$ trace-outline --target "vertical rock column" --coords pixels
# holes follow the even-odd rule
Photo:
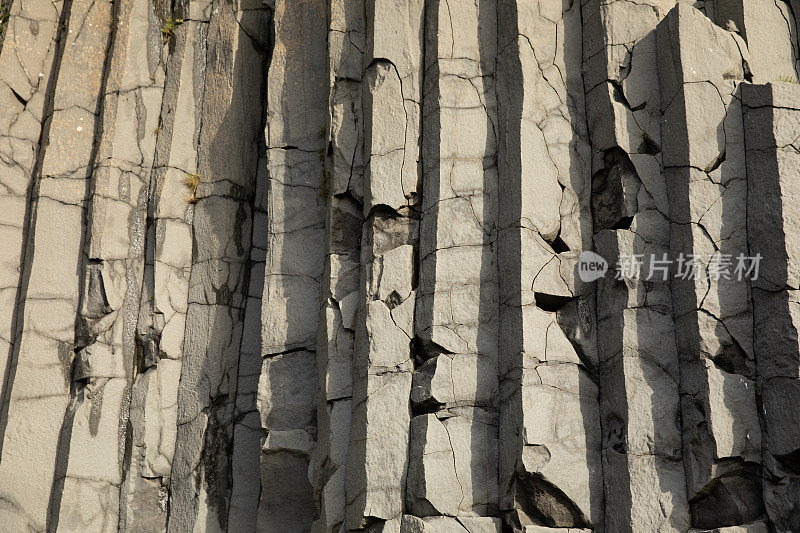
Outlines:
[[[749,523],[761,517],[764,509],[761,493],[761,434],[756,404],[752,320],[748,281],[735,271],[738,255],[747,256],[746,216],[747,188],[740,101],[737,94],[738,82],[743,80],[748,59],[744,42],[737,35],[717,27],[699,11],[679,3],[658,26],[659,76],[664,110],[662,131],[664,151],[663,156],[669,201],[671,258],[676,261],[670,274],[677,346],[680,359],[680,382],[684,464],[693,527],[710,528]]]
[[[592,208],[595,251],[609,263],[610,270],[597,284],[598,375],[599,379],[605,496],[605,530],[610,531],[654,530],[685,531],[690,526],[683,464],[680,421],[679,370],[672,313],[672,299],[668,280],[649,276],[649,264],[634,268],[646,258],[661,258],[669,252],[669,207],[661,160],[661,100],[658,83],[655,27],[674,3],[589,0],[582,5],[584,75],[588,124],[592,148]]]
[[[800,453],[800,408],[797,400],[800,390],[800,343],[798,339],[800,288],[800,249],[797,242],[796,200],[798,159],[797,144],[800,120],[800,86],[787,83],[772,83],[765,85],[743,85],[742,90],[748,190],[747,230],[750,254],[762,256],[757,279],[753,280],[754,348],[757,367],[763,433],[764,499],[767,512],[777,531],[793,531],[800,528],[800,469],[797,464]]]
[[[58,23],[62,28],[59,50],[54,52],[60,61],[55,88],[44,105],[43,115],[49,114],[36,160],[31,191],[22,279],[16,305],[18,334],[5,391],[7,406],[0,424],[2,459],[0,463],[0,498],[4,503],[4,523],[12,530],[55,528],[57,524],[60,496],[70,452],[68,435],[61,435],[62,422],[69,426],[70,412],[82,391],[72,383],[72,367],[74,352],[83,336],[76,323],[82,286],[81,271],[87,199],[90,193],[90,180],[95,151],[95,136],[101,110],[106,57],[110,38],[112,7],[109,2],[71,2],[69,15]],[[103,465],[93,484],[119,484],[119,468]],[[98,506],[117,506],[117,492],[106,490]],[[27,73],[29,79],[39,77],[40,72]],[[87,69],[100,75],[85,77]],[[46,39],[48,23],[42,20]],[[87,460],[93,460],[92,454],[82,455]]]
[[[125,453],[129,449],[131,387],[140,368],[136,360],[136,333],[145,263],[147,206],[164,83],[162,52],[166,50],[160,32],[161,22],[148,0],[130,0],[117,3],[115,30],[111,47],[102,113],[99,118],[97,153],[94,161],[84,262],[81,301],[78,320],[77,355],[72,376],[77,393],[62,424],[60,445],[67,455],[57,467],[65,477],[52,498],[51,527],[70,529],[124,527],[128,510],[127,491],[119,477],[131,460]],[[170,464],[162,453],[159,424],[153,425],[151,419],[150,453],[133,461],[135,472],[151,478],[169,475]],[[159,512],[158,495],[164,492],[159,482],[155,481],[152,513],[156,520],[152,525],[163,526],[167,513]],[[164,434],[174,433],[174,394],[164,402],[172,407],[172,423],[165,424]],[[162,414],[154,404],[154,418]],[[139,515],[142,524],[150,523]]]
[[[592,375],[596,370],[597,356],[592,285],[583,283],[574,275],[579,251],[591,248],[590,179],[588,133],[586,129],[581,63],[581,18],[577,2],[562,12],[562,3],[545,0],[535,2],[504,0],[499,5],[498,95],[500,127],[500,226],[498,240],[500,300],[500,353],[501,397],[500,426],[500,507],[509,525],[519,531],[532,524],[554,527],[591,527],[602,524],[603,499],[598,394]]]
[[[250,252],[248,288],[243,320],[243,327],[237,373],[235,417],[231,466],[231,497],[228,515],[228,530],[239,531],[250,531],[256,528],[261,487],[260,462],[263,431],[257,404],[258,384],[262,367],[261,320],[262,312],[266,253],[269,241],[267,212],[268,206],[268,166],[266,140],[263,135],[259,135],[258,163],[255,177],[252,216],[253,220]],[[269,67],[269,56],[272,39],[273,8],[269,8],[254,19],[259,28],[248,25],[258,37],[264,57],[262,70]],[[261,108],[262,126],[265,126],[267,114],[266,83],[262,83]]]
[[[7,408],[5,390],[7,377],[11,366],[17,313],[17,298],[28,216],[27,199],[39,147],[49,87],[52,92],[52,65],[56,55],[56,41],[62,11],[63,1],[58,1],[40,6],[25,2],[17,2],[12,5],[5,28],[4,46],[0,55],[0,74],[3,82],[0,91],[0,128],[2,132],[0,154],[0,255],[0,328],[0,414]]]
[[[346,508],[345,527],[349,530],[382,527],[390,521],[398,526],[403,509],[409,437],[413,326],[416,274],[415,260],[418,242],[419,150],[421,106],[423,2],[419,0],[400,2],[385,0],[367,0],[366,5],[366,43],[362,89],[362,105],[364,117],[364,177],[363,225],[361,230],[360,283],[357,300],[341,307],[343,322],[355,314],[355,347],[353,356],[352,415],[346,473]]]
[[[498,517],[498,312],[496,242],[497,234],[497,111],[495,95],[495,59],[497,47],[497,4],[491,0],[474,1],[432,1],[426,5],[425,60],[422,148],[423,187],[419,253],[419,286],[416,307],[416,369],[413,377],[411,430],[405,512],[415,516]],[[499,518],[486,521],[499,527]]]
[[[316,525],[318,531],[337,532],[346,518],[346,477],[345,466],[348,451],[352,408],[352,377],[355,328],[355,315],[360,304],[359,284],[360,274],[360,246],[363,218],[363,164],[364,124],[362,108],[362,86],[363,58],[366,42],[366,8],[364,0],[332,0],[329,5],[328,62],[330,90],[329,97],[328,149],[326,155],[323,193],[326,197],[326,257],[317,345],[318,390],[317,395],[317,443],[313,480],[319,519]]]
[[[326,5],[323,0],[278,1],[274,5],[274,47],[267,77],[267,154],[268,164],[267,229],[268,237],[262,309],[262,366],[257,400],[262,426],[267,433],[261,454],[261,500],[259,506],[258,526],[260,530],[302,530],[310,526],[316,514],[309,470],[316,424],[317,360],[316,343],[325,255],[325,206],[324,175],[325,139],[328,97],[326,39],[327,34]]]
[[[161,32],[165,20],[187,16],[157,8],[154,24],[160,40],[166,47],[165,76],[159,123],[153,130],[156,136],[154,163],[150,179],[144,252],[145,262],[136,335],[135,379],[131,390],[126,450],[121,525],[129,526],[135,522],[163,528],[166,520],[168,488],[175,448],[178,416],[177,399],[182,359],[192,256],[192,224],[195,196],[190,186],[197,175],[197,135],[199,131],[199,114],[194,107],[202,100],[202,70],[207,19],[197,7],[199,3],[192,3],[194,19],[178,24],[169,35]]]
[[[178,424],[170,499],[169,531],[183,531],[199,525],[217,530],[225,530],[231,489],[231,458],[237,378],[249,272],[253,199],[263,116],[258,102],[262,101],[266,57],[268,13],[265,7],[242,1],[233,3],[213,3],[200,13],[207,18],[202,103],[196,107],[201,121],[197,139],[197,174],[191,190],[194,210],[192,219],[193,249],[180,384],[178,392]]]

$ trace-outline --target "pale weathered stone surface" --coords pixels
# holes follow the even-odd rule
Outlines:
[[[311,528],[315,531],[335,532],[340,530],[346,517],[347,460],[352,421],[354,348],[358,314],[362,301],[360,289],[361,266],[359,236],[362,230],[365,192],[365,162],[375,161],[367,151],[365,134],[371,131],[364,122],[377,113],[369,113],[370,94],[378,94],[367,89],[370,75],[364,76],[367,31],[370,20],[364,0],[330,1],[328,24],[328,61],[330,117],[325,134],[328,145],[324,165],[326,179],[323,193],[326,203],[325,226],[326,258],[321,288],[320,324],[317,333],[317,444],[310,473],[316,507],[316,519]],[[406,273],[401,264],[393,263],[396,268],[389,270],[402,276]],[[403,297],[407,298],[411,290],[410,283]],[[377,184],[368,179],[366,183]]]
[[[0,296],[0,397],[4,396],[4,389],[12,355],[15,332],[14,320],[18,289],[21,282],[19,268],[24,253],[26,200],[36,160],[38,140],[42,130],[42,123],[46,102],[46,77],[51,76],[51,67],[56,51],[57,28],[62,6],[61,2],[37,5],[19,3],[7,6],[8,19],[4,29],[5,52],[0,54],[0,75],[5,83],[2,92],[2,167],[0,181],[3,191],[0,200],[3,212],[0,227],[0,240],[2,248]],[[35,34],[28,20],[36,20]]]
[[[271,531],[287,527],[302,531],[310,527],[315,517],[313,445],[299,449],[270,448],[285,440],[278,437],[285,431],[304,431],[313,444],[317,420],[316,396],[318,368],[325,369],[324,350],[318,350],[328,339],[318,339],[320,308],[325,267],[326,188],[331,187],[329,172],[324,166],[328,87],[325,75],[327,26],[325,2],[313,0],[300,2],[275,1],[272,11],[274,35],[262,42],[274,42],[266,84],[266,173],[257,179],[268,180],[266,195],[266,249],[260,319],[261,333],[260,354],[266,358],[260,372],[257,408],[268,439],[261,457],[261,489],[256,530]]]
[[[409,451],[409,464],[407,494],[407,508],[416,516],[445,515],[451,516],[490,515],[496,513],[497,487],[496,469],[497,457],[496,427],[489,412],[479,409],[453,409],[448,412],[416,416],[411,423],[411,447]]]
[[[411,394],[418,413],[412,420],[405,508],[416,516],[498,516],[498,381],[497,201],[497,104],[495,85],[497,6],[495,2],[441,2],[430,2],[426,7],[425,56],[426,72],[423,93],[422,160],[423,178],[420,232],[419,290],[415,317],[417,362],[436,357],[436,363],[427,362],[414,373],[418,388]],[[452,383],[450,397],[435,398],[437,383],[445,378]],[[434,363],[436,367],[429,381],[427,377]],[[440,368],[450,376],[437,375]]]
[[[178,395],[178,426],[171,480],[168,530],[176,531],[201,524],[208,529],[228,528],[228,509],[231,487],[231,448],[234,435],[235,405],[242,336],[252,219],[251,204],[254,193],[263,117],[262,106],[244,110],[241,102],[263,95],[265,80],[257,71],[265,66],[264,44],[269,39],[260,26],[267,23],[266,9],[242,1],[212,9],[207,22],[198,23],[204,55],[202,69],[194,64],[195,90],[202,91],[202,105],[194,104],[201,117],[195,133],[197,145],[196,184],[189,187],[194,209],[190,219],[192,227],[192,266],[190,274],[183,357]]]
[[[793,0],[495,0],[14,0],[0,4],[0,524],[8,531],[242,531],[338,533],[800,532],[800,423],[800,253],[796,186],[800,129],[798,7]],[[758,254],[758,271],[742,272],[738,256]]]

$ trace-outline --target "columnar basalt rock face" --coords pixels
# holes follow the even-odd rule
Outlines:
[[[798,214],[800,112],[798,6],[793,0],[94,0],[0,1],[0,509],[3,531],[242,531],[331,533],[784,532],[800,531],[800,379]],[[589,278],[586,259],[607,263],[607,271]]]

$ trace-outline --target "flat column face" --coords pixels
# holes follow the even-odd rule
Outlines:
[[[779,82],[742,87],[742,96],[748,179],[748,239],[751,251],[762,256],[759,278],[753,282],[754,344],[758,372],[764,436],[764,499],[768,514],[778,528],[787,530],[796,527],[799,519],[793,495],[800,481],[791,459],[800,447],[800,436],[793,421],[800,416],[794,399],[797,394],[799,369],[796,301],[798,296],[795,224],[794,217],[790,216],[797,179],[797,154],[792,145],[798,133],[797,120],[799,116],[795,99],[800,92],[795,84]]]
[[[422,192],[419,255],[419,276],[415,320],[418,367],[412,381],[413,398],[407,485],[405,497],[407,513],[419,516],[498,516],[498,386],[497,211],[498,207],[496,67],[497,27],[497,6],[495,2],[428,2],[426,11],[422,130]],[[450,379],[464,384],[447,397],[438,395],[430,388],[450,372]]]
[[[259,375],[255,406],[260,416],[254,425],[265,430],[259,439],[252,437],[252,448],[260,447],[260,461],[252,460],[252,468],[260,468],[260,479],[241,481],[260,489],[257,516],[243,527],[271,532],[283,527],[303,531],[310,527],[316,513],[313,480],[309,472],[313,469],[318,409],[316,404],[319,344],[327,344],[327,339],[319,339],[320,312],[326,253],[326,171],[324,161],[328,91],[326,72],[325,44],[328,33],[325,1],[312,0],[300,2],[277,2],[273,9],[270,68],[266,73],[266,128],[263,137],[266,143],[265,165],[257,179],[266,180],[265,222],[266,228],[264,269],[251,279],[263,284],[251,289],[260,292],[260,317],[254,317],[254,327],[261,327],[260,362],[254,360],[250,371]]]
[[[798,8],[793,0],[114,0],[14,0],[0,5],[0,523],[9,531],[232,531],[337,533],[756,532],[800,530],[800,411],[795,400],[800,388],[798,196]]]
[[[751,58],[753,81],[757,83],[767,83],[773,81],[782,81],[791,82],[798,79],[800,52],[797,29],[798,22],[795,3],[788,0],[755,0],[751,1],[733,0],[715,0],[710,7],[709,17],[721,27],[736,32],[746,40]]]

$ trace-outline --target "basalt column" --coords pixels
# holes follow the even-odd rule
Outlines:
[[[669,252],[669,207],[662,166],[661,143],[661,95],[658,82],[655,28],[675,2],[588,1],[582,5],[584,81],[591,146],[592,193],[591,197],[595,251],[609,262],[609,271],[597,284],[598,369],[601,419],[606,531],[685,531],[690,525],[682,453],[679,383],[680,375],[672,314],[672,299],[668,279],[649,275],[649,265],[641,265],[642,258],[662,257]]]
[[[365,129],[362,160],[364,164],[359,289],[342,309],[342,322],[350,320],[355,331],[352,373],[352,419],[349,436],[345,487],[346,503],[345,529],[349,530],[398,528],[403,513],[409,445],[412,370],[411,347],[414,331],[416,270],[415,259],[418,255],[420,178],[419,157],[421,106],[423,2],[419,0],[400,2],[385,0],[367,0],[366,5],[367,38],[363,62],[362,103]]]
[[[741,112],[738,84],[745,79],[748,62],[747,47],[739,36],[714,25],[705,15],[686,5],[678,4],[657,28],[659,77],[663,107],[663,157],[669,202],[671,258],[675,261],[670,272],[677,347],[680,360],[680,382],[683,455],[692,525],[701,529],[746,524],[763,517],[761,490],[761,433],[757,411],[749,282],[739,267],[747,255],[746,214],[747,192]]]
[[[500,204],[498,248],[500,307],[500,507],[508,525],[518,531],[533,524],[558,528],[602,527],[603,500],[598,393],[596,382],[597,358],[593,284],[580,282],[576,269],[579,252],[592,249],[590,204],[590,151],[584,111],[583,81],[578,66],[581,62],[581,21],[579,5],[548,1],[528,2],[507,0],[500,2],[498,27],[499,43],[497,96],[499,105],[500,157]]]
[[[326,3],[320,0],[286,1],[276,1],[273,17],[274,40],[267,78],[267,111],[266,134],[267,156],[267,242],[261,315],[261,353],[263,357],[258,387],[257,404],[266,437],[261,450],[261,493],[256,527],[261,531],[306,530],[315,519],[316,511],[309,470],[316,429],[317,358],[317,333],[325,258],[325,209],[324,172],[326,121],[328,114],[328,87],[325,46],[327,33]]]
[[[193,103],[196,122],[192,138],[196,143],[196,173],[185,178],[183,190],[189,189],[189,202],[194,208],[189,218],[192,234],[191,271],[188,281],[188,301],[183,342],[183,357],[177,399],[178,424],[171,478],[168,531],[183,531],[191,528],[222,529],[226,528],[231,489],[231,459],[237,379],[249,270],[252,218],[252,204],[262,128],[263,75],[268,17],[265,7],[242,2],[190,3],[186,10],[174,15],[184,22],[195,22],[200,38],[195,57],[195,95],[203,95]],[[170,248],[160,243],[155,252],[168,253]],[[164,281],[156,281],[155,287],[163,291]]]
[[[750,254],[762,256],[757,278],[752,283],[752,300],[754,319],[754,344],[763,434],[763,496],[767,512],[777,531],[794,531],[800,528],[800,470],[797,459],[800,455],[799,409],[797,399],[800,389],[800,363],[798,338],[800,273],[797,237],[797,217],[791,215],[795,207],[798,178],[798,153],[797,148],[800,86],[779,82],[765,85],[746,85],[742,87],[748,192],[747,229]]]
[[[58,43],[46,64],[60,67],[47,81],[35,72],[31,83],[49,84],[43,106],[37,109],[49,117],[42,133],[43,143],[37,150],[28,202],[22,272],[16,295],[14,344],[5,385],[3,413],[0,423],[2,458],[0,462],[0,497],[4,503],[4,520],[8,528],[19,530],[56,527],[69,456],[70,436],[60,430],[71,427],[76,405],[84,394],[83,388],[72,380],[73,357],[86,341],[81,320],[76,320],[85,288],[82,267],[84,260],[85,225],[95,152],[95,137],[100,133],[105,74],[86,80],[83,73],[88,68],[98,73],[106,73],[106,56],[111,37],[112,5],[108,2],[75,1],[65,4],[61,19],[52,13],[60,32]],[[109,517],[100,511],[104,506],[117,507],[118,492],[108,485],[119,485],[119,466],[93,463],[97,480],[87,483],[103,489],[97,510],[98,524],[114,522],[115,513]],[[119,404],[123,384],[116,389],[115,401]],[[81,416],[80,421],[88,423],[88,416]],[[43,20],[45,33],[50,24]]]
[[[360,304],[360,248],[363,219],[364,181],[364,97],[363,79],[367,21],[366,1],[362,0],[330,0],[328,25],[329,121],[325,132],[328,145],[326,152],[322,194],[325,198],[326,253],[317,344],[317,444],[312,473],[318,517],[315,527],[319,531],[338,532],[345,518],[346,504],[346,466],[352,417],[353,363],[356,312]]]
[[[463,517],[482,516],[488,530],[499,526],[499,511],[498,488],[498,432],[499,418],[497,249],[497,108],[495,92],[495,61],[497,46],[497,5],[495,1],[442,1],[427,2],[426,9],[422,157],[423,179],[419,255],[419,286],[416,305],[415,369],[411,399],[413,413],[409,451],[408,480],[405,495],[407,514],[419,517],[449,516],[454,525]]]
[[[52,106],[54,70],[53,63],[60,49],[57,45],[64,2],[58,1],[48,5],[16,4],[10,7],[3,40],[5,44],[0,55],[0,76],[3,81],[1,113],[2,149],[0,153],[0,200],[2,221],[0,225],[1,260],[0,267],[0,372],[0,414],[7,410],[7,381],[13,361],[13,345],[17,331],[18,301],[18,289],[21,281],[20,270],[25,254],[25,237],[30,217],[27,199],[36,180],[32,180],[37,160],[45,115]],[[28,54],[19,55],[18,48],[28,49]]]

